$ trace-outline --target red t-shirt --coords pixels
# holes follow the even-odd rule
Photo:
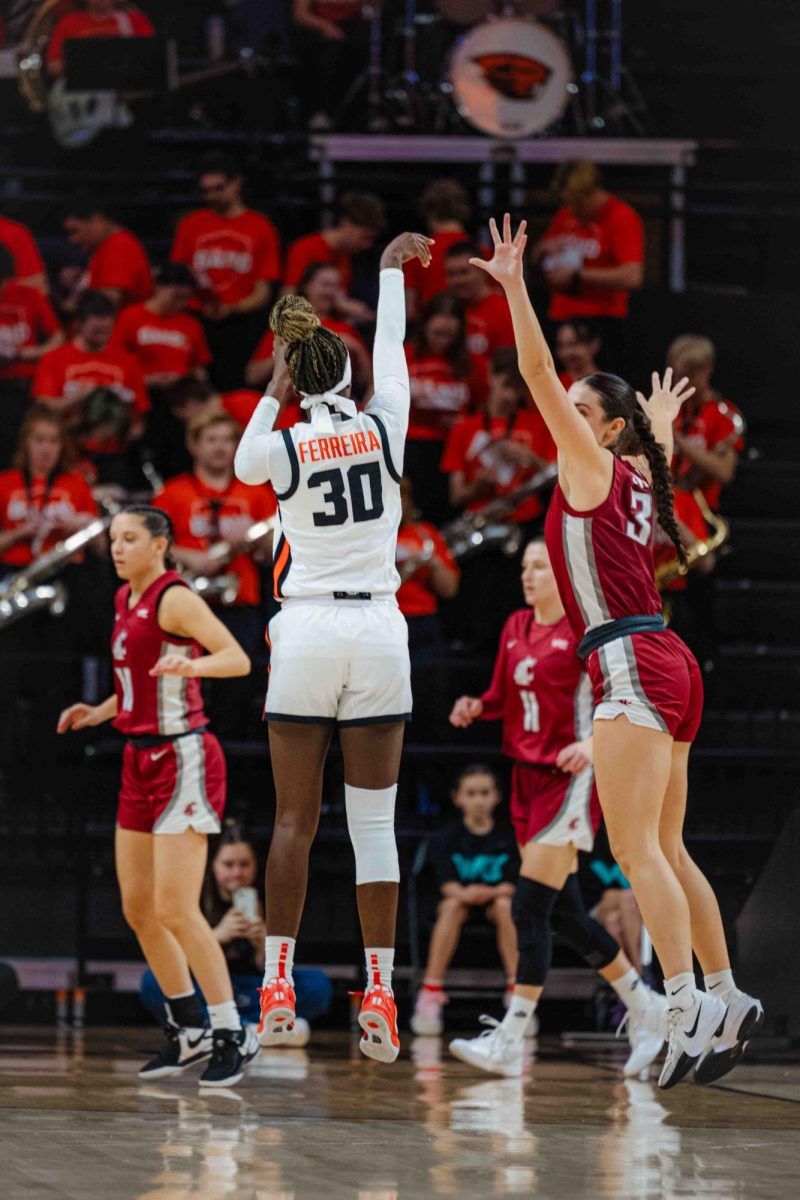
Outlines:
[[[110,37],[155,36],[155,31],[149,20],[142,12],[134,11],[117,11],[104,17],[94,17],[86,12],[78,11],[67,13],[58,21],[50,37],[45,54],[47,65],[51,67],[63,63],[64,55],[64,42],[69,39],[92,37]]]
[[[0,560],[7,565],[21,567],[28,565],[33,559],[53,548],[65,536],[56,523],[79,514],[97,515],[97,507],[89,487],[79,471],[70,471],[57,475],[49,488],[44,477],[31,478],[28,487],[22,471],[16,468],[0,472],[0,529],[7,531],[17,528],[42,511],[55,528],[39,537],[34,545],[31,541],[20,542],[8,548],[2,555]]]
[[[32,234],[23,224],[0,216],[0,243],[6,247],[14,259],[16,278],[24,278],[46,274],[44,263]]]
[[[426,269],[417,257],[404,264],[405,287],[416,292],[418,303],[418,310],[420,314],[434,296],[446,290],[447,286],[445,271],[445,254],[451,246],[469,240],[465,231],[448,231],[433,234],[434,244],[430,247],[431,261]]]
[[[202,325],[194,316],[182,313],[166,317],[152,313],[145,304],[130,305],[117,319],[110,345],[136,357],[145,377],[160,373],[174,373],[181,378],[210,363],[211,359]]]
[[[433,541],[435,556],[460,577],[460,572],[446,542],[435,526],[425,522],[414,522],[400,527],[397,538],[396,564],[399,570],[410,558],[420,555],[428,541]],[[412,617],[435,614],[438,609],[438,598],[432,586],[430,567],[426,564],[401,584],[397,594],[397,601],[401,611],[407,617]]]
[[[361,19],[363,6],[360,0],[311,0],[310,10],[313,15],[334,22]]]
[[[121,307],[146,300],[153,294],[153,281],[149,260],[142,244],[129,230],[121,229],[112,233],[91,256],[88,267],[87,284],[89,288],[99,290],[110,288],[119,290],[122,294]]]
[[[72,341],[47,353],[39,362],[32,387],[32,394],[37,398],[76,396],[76,405],[82,384],[89,382],[94,386],[110,388],[122,399],[132,404],[136,413],[141,414],[150,409],[140,365],[132,356],[110,345],[98,352],[84,350]]]
[[[515,343],[513,326],[507,300],[504,295],[491,291],[475,304],[466,308],[467,348],[471,354],[488,358],[499,348],[513,347]]]
[[[566,267],[574,271],[584,266],[591,268],[609,268],[632,262],[641,263],[644,259],[644,226],[641,218],[632,207],[612,195],[591,221],[584,223],[566,206],[557,212],[543,238],[547,249],[541,264],[545,267]],[[624,318],[628,312],[630,292],[626,289],[593,288],[583,285],[577,294],[554,292],[551,297],[548,317],[559,322],[572,317],[607,317]]]
[[[366,354],[367,349],[363,339],[353,325],[332,317],[325,317],[320,323],[327,329],[346,340],[357,342]],[[257,345],[251,357],[251,362],[262,362],[272,358],[274,347],[274,335],[271,329],[267,329]]]
[[[702,404],[696,412],[685,406],[676,420],[674,427],[700,449],[707,450],[729,444],[740,454],[744,448],[745,422],[739,409],[730,402],[714,394],[711,399]],[[676,487],[688,491],[700,488],[711,510],[718,510],[723,485],[707,476],[677,449],[672,464]]]
[[[48,300],[36,289],[12,280],[7,280],[0,285],[0,380],[33,378],[36,368],[35,362],[20,361],[16,356],[22,348],[38,345],[52,337],[60,328],[58,320]]]
[[[343,252],[334,250],[329,244],[322,233],[318,232],[297,239],[290,244],[287,252],[283,283],[288,287],[296,287],[308,266],[318,262],[328,263],[336,267],[340,272],[343,290],[348,293],[352,278],[352,266],[350,256]]]
[[[547,462],[555,462],[557,455],[556,447],[539,412],[520,408],[512,419],[492,418],[482,414],[465,417],[454,426],[449,435],[440,467],[446,473],[458,471],[464,474],[468,483],[472,483],[481,469],[489,473],[494,489],[494,498],[506,495],[518,488],[540,470],[538,466],[522,467],[510,460],[505,448],[509,441],[522,444],[539,458]],[[530,521],[543,511],[543,502],[537,493],[523,501],[508,519],[517,522]],[[485,507],[487,500],[478,500],[467,506],[471,511]]]
[[[409,372],[411,405],[407,438],[414,440],[444,441],[449,431],[459,417],[484,405],[488,386],[488,371],[486,359],[470,356],[470,371],[464,378],[456,378],[452,365],[444,357],[428,354],[418,357],[412,343],[405,346]]]
[[[276,501],[271,487],[250,487],[233,478],[227,488],[220,490],[209,488],[195,473],[186,473],[167,481],[162,491],[154,497],[153,504],[165,510],[173,521],[175,535],[174,540],[177,546],[205,551],[212,545],[209,535],[213,515],[210,501],[218,502],[219,541],[242,537],[252,525],[273,515],[276,510]],[[260,602],[260,578],[258,569],[250,554],[240,554],[224,570],[238,575],[240,582],[236,605],[254,605]]]
[[[244,429],[248,423],[262,395],[259,391],[248,389],[240,389],[222,395],[222,408]],[[278,430],[290,428],[295,424],[304,419],[304,414],[298,401],[292,401],[283,404],[273,429]]]
[[[248,209],[234,218],[222,218],[206,208],[189,214],[180,221],[176,231],[171,254],[172,260],[189,266],[206,293],[224,304],[235,304],[249,297],[259,280],[274,281],[280,277],[280,243],[276,228],[264,215]]]

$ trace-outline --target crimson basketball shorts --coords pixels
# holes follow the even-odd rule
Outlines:
[[[601,812],[594,779],[594,772],[590,767],[575,775],[566,774],[555,767],[515,763],[512,773],[510,811],[518,845],[524,846],[532,841],[546,845],[561,846],[572,844],[578,849],[588,851],[592,849],[595,835],[600,824]]]
[[[191,828],[202,834],[214,834],[220,831],[226,796],[226,763],[221,747],[214,735],[203,731],[139,748],[128,740],[124,750],[117,822],[117,828],[144,833],[161,834],[182,833]]]
[[[613,719],[622,714],[633,724],[667,732],[678,742],[693,742],[701,723],[703,704],[703,681],[696,659],[681,639],[671,629],[664,632],[635,633],[607,643],[591,653],[585,663],[594,689],[594,719]]]

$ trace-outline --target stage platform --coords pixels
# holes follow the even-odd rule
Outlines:
[[[363,1060],[355,1040],[344,1034],[319,1034],[307,1052],[264,1052],[236,1090],[201,1094],[192,1075],[141,1086],[134,1072],[156,1040],[149,1030],[90,1029],[84,1035],[5,1027],[0,1032],[0,1153],[3,1200],[349,1200],[413,1200],[446,1195],[470,1200],[498,1196],[534,1197],[538,1200],[672,1200],[689,1196],[729,1200],[777,1200],[800,1192],[800,1058],[771,1059],[767,1047],[720,1085],[705,1090],[688,1083],[664,1094],[652,1084],[621,1079],[622,1050],[603,1042],[573,1043],[548,1038],[535,1045],[527,1078],[517,1081],[480,1076],[450,1058],[441,1040],[405,1037],[402,1059],[390,1068]]]

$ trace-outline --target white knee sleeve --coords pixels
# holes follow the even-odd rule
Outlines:
[[[398,857],[394,829],[394,816],[397,785],[383,789],[362,789],[345,784],[346,810],[349,834],[355,855],[357,885],[376,882],[399,882],[400,878]]]

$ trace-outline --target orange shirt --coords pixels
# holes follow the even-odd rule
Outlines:
[[[241,538],[255,522],[271,517],[277,509],[272,487],[250,487],[233,478],[226,489],[218,490],[210,488],[193,473],[186,473],[168,480],[162,491],[155,496],[152,503],[166,511],[172,520],[175,533],[174,541],[177,546],[205,551],[212,545],[213,526],[216,520],[219,532],[214,541]],[[258,569],[250,554],[240,554],[224,570],[238,575],[240,582],[236,605],[257,605],[260,600],[260,578]]]
[[[45,266],[33,236],[24,224],[0,216],[0,241],[10,252],[14,260],[16,277],[26,278],[37,275],[46,275]]]
[[[23,379],[33,378],[36,368],[35,362],[20,361],[16,356],[23,347],[36,346],[48,340],[60,327],[58,320],[48,300],[38,290],[13,280],[6,280],[0,286],[0,380]]]
[[[632,262],[642,263],[644,259],[644,229],[642,220],[634,209],[612,195],[591,221],[583,222],[566,206],[557,212],[543,238],[545,249],[542,265],[577,270],[584,266],[591,268],[609,268]],[[577,293],[554,292],[551,297],[548,316],[556,322],[575,317],[607,317],[624,318],[628,312],[630,291],[625,289],[596,288],[583,285]]]
[[[145,377],[160,373],[174,373],[181,377],[191,374],[199,367],[204,367],[211,359],[202,325],[195,317],[183,312],[167,317],[152,313],[145,304],[130,305],[117,319],[110,345],[136,357]]]
[[[352,280],[352,266],[350,256],[343,252],[334,250],[329,244],[322,233],[318,232],[297,239],[290,244],[287,252],[283,283],[288,287],[296,287],[308,266],[318,262],[328,263],[336,267],[340,272],[343,290],[349,292]]]
[[[39,363],[33,380],[32,393],[36,398],[54,398],[76,396],[76,406],[80,400],[84,384],[89,383],[97,387],[106,387],[116,392],[122,400],[132,404],[135,414],[142,414],[150,409],[140,366],[134,357],[109,344],[103,351],[95,352],[83,350],[72,341],[45,354]]]
[[[507,301],[504,295],[491,291],[475,304],[466,308],[467,348],[471,354],[490,358],[496,349],[515,346],[513,326]]]
[[[460,577],[460,572],[446,542],[435,526],[425,522],[416,522],[401,526],[398,532],[396,562],[399,570],[408,559],[420,554],[428,540],[433,542],[435,556]],[[426,564],[410,578],[402,583],[397,593],[397,601],[401,611],[407,618],[435,614],[438,609],[438,598],[432,586],[430,568]]]
[[[48,66],[52,67],[63,63],[64,55],[64,42],[69,39],[92,37],[110,37],[155,36],[155,31],[149,20],[142,12],[134,11],[117,11],[105,17],[94,17],[86,12],[78,11],[66,13],[57,23],[48,42],[45,56]]]
[[[262,393],[256,390],[248,389],[240,389],[222,395],[222,405],[225,411],[244,429],[248,423],[261,397]],[[279,430],[289,428],[304,419],[304,414],[298,401],[282,404],[274,429]]]
[[[122,294],[121,307],[149,299],[153,291],[153,279],[147,254],[141,242],[128,230],[122,228],[112,233],[93,253],[88,264],[87,286],[92,289],[118,289]]]
[[[457,418],[484,405],[486,399],[488,383],[486,359],[470,356],[469,372],[464,378],[457,378],[449,361],[440,356],[428,354],[418,356],[412,344],[407,344],[405,349],[409,372],[411,405],[407,438],[415,440],[444,441]]]
[[[464,418],[452,428],[446,444],[440,468],[446,473],[463,472],[468,483],[473,482],[481,469],[488,473],[494,488],[494,499],[512,492],[537,473],[539,466],[522,467],[511,460],[504,450],[509,441],[522,444],[538,457],[547,462],[554,462],[557,456],[556,447],[539,412],[520,408],[511,419],[478,414]],[[535,493],[523,501],[508,519],[518,522],[530,521],[543,511],[543,502]],[[480,499],[467,506],[471,510],[481,509],[489,501]]]
[[[64,536],[57,522],[81,514],[97,515],[97,507],[89,487],[79,471],[69,471],[57,475],[50,485],[44,477],[32,477],[27,482],[22,471],[16,468],[0,472],[0,530],[7,531],[18,527],[42,511],[53,528],[40,535],[35,544],[29,541],[20,542],[8,548],[3,554],[0,561],[11,566],[20,567],[28,565],[33,559],[53,548]]]
[[[189,266],[206,293],[224,304],[235,304],[250,296],[258,280],[275,281],[280,277],[280,244],[276,228],[265,216],[248,209],[234,218],[222,218],[206,208],[189,214],[180,221],[176,231],[171,254],[172,260]]]

